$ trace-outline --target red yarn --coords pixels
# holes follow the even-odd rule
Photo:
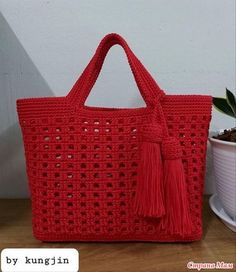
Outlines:
[[[160,217],[164,215],[165,209],[163,203],[163,168],[160,148],[161,134],[161,127],[155,126],[144,126],[141,141],[142,139],[140,159],[139,172],[137,183],[135,199],[135,210],[136,214],[146,217]]]
[[[178,141],[174,137],[169,137],[163,141],[162,146],[162,151],[164,159],[164,189],[165,201],[166,215],[162,218],[161,223],[162,228],[165,233],[170,234],[178,234],[182,236],[187,233],[191,233],[193,230],[193,226],[189,207],[188,196],[186,185],[186,179],[183,164],[181,159],[182,155],[182,151]]]

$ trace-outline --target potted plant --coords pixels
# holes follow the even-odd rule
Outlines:
[[[236,127],[229,129],[225,129],[222,131],[220,131],[214,136],[209,139],[211,143],[212,149],[213,161],[214,173],[216,185],[216,195],[213,195],[210,200],[210,205],[213,210],[224,222],[224,223],[234,231],[236,231]],[[213,104],[216,109],[221,112],[236,120],[236,100],[235,96],[231,91],[226,88],[226,98],[214,97],[213,100]]]

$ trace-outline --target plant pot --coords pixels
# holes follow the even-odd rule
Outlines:
[[[236,143],[219,140],[214,138],[210,138],[210,140],[212,147],[213,163],[214,173],[216,185],[216,192],[221,203],[226,213],[234,220],[236,220]]]

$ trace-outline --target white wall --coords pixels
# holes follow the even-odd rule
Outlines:
[[[15,111],[15,101],[18,97],[65,95],[68,91],[91,57],[99,41],[106,33],[113,32],[119,33],[125,37],[134,51],[147,67],[163,89],[167,90],[168,94],[185,93],[209,94],[215,96],[223,96],[226,85],[230,90],[235,90],[235,0],[180,0],[121,0],[117,1],[105,0],[94,1],[90,0],[40,0],[36,1],[24,0],[0,0],[0,67],[0,197],[24,197],[28,195],[25,173],[21,139]],[[102,73],[89,99],[88,104],[110,106],[138,106],[143,103],[138,92],[123,54],[119,47],[112,49],[108,57]],[[234,120],[213,111],[213,119],[211,125],[211,130],[234,126]],[[209,157],[207,175],[206,192],[212,192],[212,171]]]

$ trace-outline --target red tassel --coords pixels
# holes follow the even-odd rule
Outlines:
[[[145,127],[143,131],[142,140],[140,160],[137,183],[135,199],[134,205],[135,213],[138,215],[146,217],[160,217],[164,215],[165,211],[163,203],[163,172],[163,166],[161,156],[160,144],[159,143],[161,140],[160,136],[161,130],[160,128],[155,126],[156,127]]]
[[[184,170],[183,164],[181,159],[182,153],[181,147],[179,143],[175,138],[170,137],[164,140],[162,144],[162,152],[164,159],[164,188],[165,202],[166,214],[161,221],[161,226],[164,232],[170,234],[178,234],[182,236],[189,234],[193,231],[193,224],[191,218],[187,196],[186,180]]]

